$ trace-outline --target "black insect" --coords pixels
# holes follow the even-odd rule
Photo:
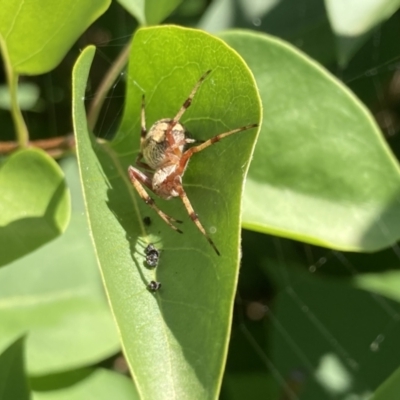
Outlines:
[[[145,249],[144,251],[146,255],[146,262],[149,266],[153,268],[157,267],[159,261],[160,251],[157,249],[156,249],[154,245],[150,243]]]
[[[147,287],[149,291],[154,292],[158,291],[161,287],[163,285],[159,282],[154,281],[150,281],[150,282]]]
[[[151,224],[151,218],[147,216],[143,218],[143,221],[146,226],[150,226]]]

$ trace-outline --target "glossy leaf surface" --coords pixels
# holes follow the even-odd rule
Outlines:
[[[354,54],[366,41],[374,32],[374,27],[389,18],[400,7],[400,0],[354,0],[350,1],[344,0],[325,0],[326,8],[331,26],[336,35],[336,45],[339,63],[344,67],[349,62]]]
[[[325,2],[329,17],[332,27],[336,34],[343,36],[356,36],[361,35],[369,31],[376,25],[383,21],[393,14],[398,8],[400,5],[400,0],[354,0],[350,1],[344,0],[325,0]]]
[[[38,380],[34,381],[34,389],[33,400],[89,400],[87,399],[104,400],[114,399],[121,400],[139,400],[137,392],[131,379],[119,373],[110,370],[98,368],[92,371],[73,371],[67,374],[60,374],[56,376],[46,377],[40,379],[40,386],[42,390],[37,390]]]
[[[0,355],[0,400],[6,400],[11,399],[26,400],[30,399],[30,392],[24,368],[24,356],[23,352],[24,342],[24,338],[19,338],[2,352]]]
[[[368,111],[344,86],[320,66],[286,43],[266,35],[234,31],[220,35],[242,55],[254,73],[261,94],[264,110],[264,118],[259,140],[257,144],[246,184],[243,215],[243,225],[247,228],[343,250],[372,251],[384,248],[397,241],[400,236],[400,175],[397,163]]]
[[[82,200],[77,175],[77,167],[72,158],[62,163],[72,192],[73,208],[73,215],[67,231],[62,236],[32,253],[0,269],[0,349],[4,348],[8,343],[26,332],[30,332],[26,339],[26,359],[28,372],[35,375],[57,372],[79,367],[103,360],[119,350],[119,339],[102,289],[95,258],[88,232],[87,222],[83,210]]]
[[[111,0],[61,0],[56,2],[37,0],[0,0],[0,34],[5,42],[13,70],[21,74],[33,75],[48,72],[58,64],[76,40],[92,22],[96,20],[109,6]]]
[[[130,13],[137,19],[140,25],[152,25],[157,24],[161,22],[172,13],[177,6],[183,1],[181,0],[118,0],[119,3]]]
[[[74,70],[74,115],[80,165],[91,229],[106,288],[119,329],[125,353],[140,395],[147,398],[186,399],[217,398],[226,354],[239,260],[240,208],[243,180],[252,151],[257,131],[253,129],[227,138],[193,158],[183,178],[183,184],[196,211],[221,252],[219,258],[191,221],[179,199],[164,201],[156,198],[156,204],[165,212],[183,221],[181,235],[170,229],[138,196],[127,175],[127,166],[134,162],[139,149],[141,96],[145,94],[147,127],[162,118],[175,115],[200,77],[208,70],[213,70],[199,90],[191,106],[181,119],[194,138],[204,140],[224,131],[260,121],[260,105],[253,77],[239,56],[221,41],[201,31],[166,26],[139,30],[133,39],[128,77],[127,102],[121,128],[112,144],[98,144],[87,133],[82,97],[93,50],[86,49]],[[156,270],[149,269],[144,260],[144,249],[151,241],[161,252],[159,264]],[[151,280],[161,281],[163,287],[154,295],[145,288]],[[145,225],[144,217],[150,218]]]
[[[46,243],[52,240],[66,229],[70,216],[70,196],[64,180],[63,174],[56,162],[44,152],[40,150],[29,149],[16,152],[1,165],[0,172],[0,185],[1,189],[0,208],[0,241],[3,249],[0,253],[0,266],[8,263],[31,252]]]
[[[400,367],[378,388],[370,400],[396,400],[400,392]]]

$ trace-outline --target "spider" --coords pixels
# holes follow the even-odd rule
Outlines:
[[[185,112],[191,104],[196,93],[203,82],[212,71],[208,70],[198,81],[174,118],[166,118],[156,121],[148,132],[146,128],[145,111],[145,95],[142,96],[141,115],[141,130],[140,151],[136,159],[136,165],[147,172],[143,172],[129,165],[128,172],[131,181],[141,198],[175,231],[182,233],[173,223],[183,222],[170,217],[157,207],[154,201],[144,189],[143,185],[160,197],[167,200],[173,197],[180,197],[191,219],[206,238],[217,254],[221,254],[201,223],[188,198],[182,183],[182,179],[190,158],[194,155],[232,134],[258,127],[258,124],[254,123],[219,134],[197,145],[188,148],[188,145],[193,144],[196,140],[188,137],[186,130],[180,121]]]

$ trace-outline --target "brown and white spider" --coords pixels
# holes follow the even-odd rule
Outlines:
[[[179,122],[184,113],[191,104],[194,97],[201,84],[212,71],[208,70],[198,81],[176,115],[173,119],[166,118],[155,122],[148,132],[146,128],[144,95],[142,96],[141,119],[141,134],[140,151],[136,160],[136,165],[148,171],[144,172],[130,165],[128,171],[131,182],[142,199],[175,231],[182,233],[172,222],[178,223],[182,222],[167,215],[157,207],[154,201],[145,190],[143,184],[162,199],[169,199],[173,197],[180,197],[190,217],[200,231],[207,239],[218,255],[221,255],[214,243],[205,230],[193,208],[182,185],[182,178],[189,161],[193,154],[197,153],[226,137],[235,133],[258,127],[258,124],[251,124],[219,134],[195,146],[187,148],[189,144],[195,143],[197,141],[186,136],[186,131],[183,125]]]

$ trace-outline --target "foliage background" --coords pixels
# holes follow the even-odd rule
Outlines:
[[[243,229],[241,270],[229,352],[221,393],[221,399],[264,398],[269,397],[278,399],[367,398],[398,368],[399,332],[399,249],[394,239],[387,248],[373,254],[348,253]],[[98,393],[106,398],[110,392],[122,399],[137,396],[119,353],[119,341],[103,292],[88,234],[78,175],[73,158],[63,156],[60,162],[72,193],[72,218],[65,234],[27,256],[14,261],[0,271],[1,313],[0,343],[3,350],[0,361],[0,374],[13,371],[7,398],[28,398],[28,379],[34,398],[88,398],[86,393]],[[312,0],[269,2],[254,2],[223,0],[213,1],[184,1],[164,22],[203,28],[215,32],[234,27],[269,33],[289,41],[324,66],[346,84],[373,113],[394,155],[399,156],[399,99],[397,61],[400,53],[398,38],[399,12],[382,16],[375,12],[375,21],[354,34],[329,22],[327,2]],[[113,2],[108,10],[86,30],[55,69],[46,74],[20,79],[31,102],[23,112],[32,140],[72,134],[70,71],[81,50],[89,43],[99,47],[91,72],[86,98],[89,104],[102,78],[137,25],[136,21],[120,4]],[[95,131],[97,136],[108,140],[114,136],[122,116],[125,86],[122,74],[108,95]],[[11,117],[7,110],[0,110],[1,141],[15,140]],[[22,360],[24,341],[28,360],[27,373],[10,362],[10,358]],[[381,386],[376,398],[390,398]],[[25,388],[24,393],[11,393],[15,387]],[[280,116],[273,110],[272,117]]]

